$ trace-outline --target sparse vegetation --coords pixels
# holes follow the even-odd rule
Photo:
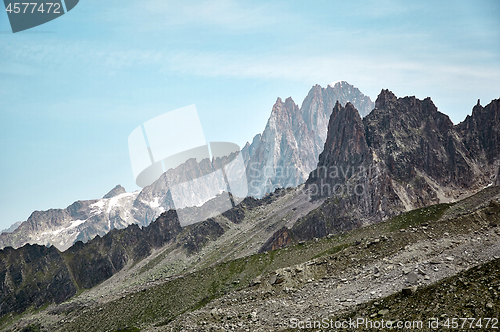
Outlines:
[[[443,217],[454,204],[439,204],[401,214],[386,221],[350,231],[288,246],[282,249],[233,259],[228,258],[220,262],[222,252],[230,253],[239,248],[234,246],[234,239],[227,234],[216,241],[216,247],[199,252],[204,254],[200,260],[193,260],[192,265],[199,268],[185,271],[173,278],[145,287],[141,286],[140,282],[136,283],[137,290],[108,301],[84,302],[89,306],[83,307],[77,297],[68,304],[68,310],[58,311],[50,307],[35,314],[44,322],[43,326],[52,326],[61,331],[91,331],[98,330],[121,331],[137,331],[146,327],[156,326],[160,328],[179,323],[179,319],[191,313],[195,315],[216,303],[231,306],[231,301],[224,300],[231,294],[251,294],[246,301],[261,303],[291,293],[298,292],[312,281],[338,275],[350,269],[359,269],[372,263],[374,259],[381,260],[404,250],[409,246],[432,237],[439,238],[446,232],[457,234],[467,234],[488,225],[489,218],[499,218],[495,215],[467,215],[451,220]],[[163,260],[173,252],[168,249],[149,260],[146,264],[136,268],[131,280],[140,281],[147,275],[157,273],[160,278],[162,271],[170,265]],[[229,315],[214,315],[213,322],[244,322],[251,323],[254,317],[250,311]],[[12,324],[14,318],[3,316],[4,326]],[[28,324],[35,323],[29,319],[34,313],[29,312],[23,319]],[[94,298],[89,290],[81,294],[90,299]],[[245,218],[258,218],[258,213],[250,214]],[[62,325],[52,325],[54,319]],[[238,226],[245,227],[246,219]],[[200,327],[205,320],[200,318]]]
[[[429,206],[403,213],[390,219],[387,223],[389,231],[395,231],[401,229],[407,228],[411,226],[416,226],[426,222],[430,222],[435,221],[440,219],[443,215],[453,204],[443,203]]]

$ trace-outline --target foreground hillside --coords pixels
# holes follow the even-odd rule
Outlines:
[[[212,265],[171,278],[162,278],[153,282],[129,284],[129,288],[119,289],[118,275],[64,303],[30,311],[21,316],[7,315],[2,319],[5,331],[20,331],[23,327],[30,326],[49,331],[132,331],[209,330],[267,331],[290,328],[290,319],[311,319],[327,317],[343,317],[356,308],[366,308],[371,316],[388,295],[395,302],[386,308],[395,314],[410,312],[411,305],[403,308],[400,292],[404,288],[416,286],[427,292],[425,287],[473,267],[482,265],[500,256],[500,187],[492,186],[469,198],[453,204],[440,204],[404,213],[387,221],[348,232],[302,243],[279,250],[256,254]],[[488,313],[499,315],[497,293],[491,290],[489,297],[474,292],[476,281],[473,272],[467,281],[469,288],[469,301],[481,306],[486,301]],[[138,281],[140,276],[139,270],[136,274],[127,276]],[[478,290],[485,281],[481,277],[477,280]],[[415,298],[420,291],[407,298]],[[409,288],[410,294],[416,290]]]
[[[491,331],[499,328],[500,298],[498,294],[500,290],[500,260],[498,256],[494,260],[477,266],[436,283],[418,290],[414,294],[397,293],[384,298],[359,305],[353,310],[339,317],[332,318],[333,321],[341,321],[365,317],[365,322],[354,329],[345,329],[353,331],[369,331],[371,326],[367,324],[367,320],[382,322],[382,320],[411,322],[412,326],[421,322],[424,329],[431,326],[433,330],[446,330],[453,329],[458,330]]]

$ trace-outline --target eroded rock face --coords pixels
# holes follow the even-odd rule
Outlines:
[[[344,108],[337,102],[334,108],[329,122],[328,129],[329,134],[324,145],[324,150],[320,155],[317,167],[309,176],[308,183],[313,183],[317,179],[322,179],[330,184],[334,184],[338,182],[344,182],[355,173],[359,171],[359,167],[371,165],[373,159],[368,146],[362,119],[357,111],[351,103],[347,103]],[[319,195],[322,196],[332,196],[330,195]]]
[[[312,171],[306,183],[306,188],[312,199],[327,199],[320,207],[298,221],[289,231],[290,236],[297,240],[306,240],[352,229],[362,225],[380,221],[405,211],[437,203],[450,202],[475,192],[489,185],[499,183],[500,147],[500,100],[495,100],[485,107],[478,104],[462,123],[454,125],[446,115],[439,112],[429,97],[421,101],[414,97],[397,98],[390,90],[382,90],[376,101],[374,110],[362,120],[352,104],[343,105],[335,104],[328,127],[328,136],[316,169]],[[279,234],[275,234],[276,241],[266,244],[266,249],[281,247],[278,243]]]
[[[298,240],[306,240],[316,237],[322,237],[332,233],[337,233],[359,227],[366,223],[378,222],[391,215],[404,210],[404,206],[398,202],[397,195],[394,189],[384,161],[375,158],[366,140],[364,124],[356,109],[349,103],[343,108],[338,102],[333,110],[328,127],[329,133],[324,149],[319,158],[318,166],[310,175],[306,183],[306,189],[313,200],[327,198],[320,207],[298,221],[291,230],[292,236]]]
[[[383,90],[376,102],[376,109],[362,121],[365,125],[367,142],[381,160],[385,162],[392,177],[405,182],[410,182],[417,177],[420,171],[443,187],[449,185],[470,188],[478,180],[475,176],[468,157],[468,151],[448,116],[439,112],[429,97],[421,101],[414,97],[396,98],[389,90]],[[431,198],[423,198],[424,205]]]
[[[272,237],[267,240],[260,250],[260,252],[262,252],[274,250],[284,247],[292,242],[292,240],[290,236],[289,231],[286,227],[281,228],[281,229],[274,233]]]
[[[188,254],[191,255],[199,251],[207,242],[215,240],[225,232],[224,228],[215,220],[212,217],[204,222],[195,224],[190,227],[188,231],[179,238],[179,242],[182,243]]]

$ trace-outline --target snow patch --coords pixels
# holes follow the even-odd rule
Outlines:
[[[342,83],[347,83],[347,82],[343,80],[340,80],[333,82],[327,85],[333,88],[336,84],[342,85]]]
[[[155,197],[153,201],[149,202],[148,205],[152,208],[158,208],[160,205],[159,201],[159,197]]]
[[[98,214],[102,212],[107,200],[108,199],[102,199],[97,202],[90,205],[90,207],[93,213]]]
[[[106,212],[109,214],[111,212],[112,208],[118,205],[122,205],[120,204],[121,202],[120,201],[127,198],[135,197],[138,194],[134,193],[123,193],[121,194],[116,196],[109,199],[108,207]]]
[[[57,235],[62,232],[65,231],[67,231],[76,227],[86,222],[86,220],[75,220],[70,223],[72,224],[67,227],[64,227],[56,230],[45,232],[40,235],[44,235],[49,234],[52,235]]]
[[[93,214],[99,214],[105,211],[108,215],[114,207],[119,206],[124,206],[126,203],[131,202],[138,196],[139,192],[140,191],[136,191],[131,193],[123,193],[108,199],[101,199],[97,202],[91,205],[90,206]],[[123,200],[127,200],[129,202],[123,202]]]

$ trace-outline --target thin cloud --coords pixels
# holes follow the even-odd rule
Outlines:
[[[315,56],[296,54],[263,53],[245,54],[238,52],[215,52],[173,51],[152,49],[126,48],[107,46],[103,49],[100,44],[88,43],[84,44],[72,43],[56,46],[49,43],[27,45],[23,44],[5,46],[1,48],[4,58],[12,60],[9,71],[13,74],[26,75],[43,66],[47,68],[71,67],[87,72],[98,71],[102,73],[151,66],[156,67],[160,74],[169,75],[173,73],[193,76],[269,80],[286,80],[311,83],[328,82],[339,77],[354,82],[367,82],[371,85],[386,86],[408,85],[412,81],[420,86],[442,84],[456,91],[467,89],[463,82],[473,83],[479,86],[488,86],[492,89],[498,89],[499,66],[478,62],[468,63],[465,59],[445,62],[446,57],[435,58],[427,57],[420,59],[410,59],[382,54],[338,54]],[[20,63],[31,65],[15,65]]]
[[[147,31],[160,31],[168,29],[183,27],[188,28],[215,28],[228,34],[239,33],[255,33],[264,28],[298,20],[297,16],[287,13],[284,6],[279,4],[263,3],[258,4],[254,2],[227,0],[217,0],[190,2],[155,0],[146,0],[139,3],[132,3],[121,9],[119,17],[125,16],[138,23],[131,26],[142,32]],[[116,14],[102,16],[114,19],[118,18]]]
[[[164,72],[175,71],[185,74],[204,76],[217,76],[237,78],[268,79],[280,79],[307,82],[315,82],[327,81],[333,77],[362,76],[373,76],[380,80],[389,72],[395,73],[402,79],[407,79],[413,72],[422,75],[428,75],[430,81],[444,74],[490,81],[495,81],[500,73],[500,69],[489,66],[471,65],[459,65],[440,63],[423,63],[415,61],[407,61],[384,56],[353,56],[349,55],[339,56],[270,56],[262,55],[244,56],[240,54],[210,53],[180,53],[165,57],[166,61],[162,70]]]

